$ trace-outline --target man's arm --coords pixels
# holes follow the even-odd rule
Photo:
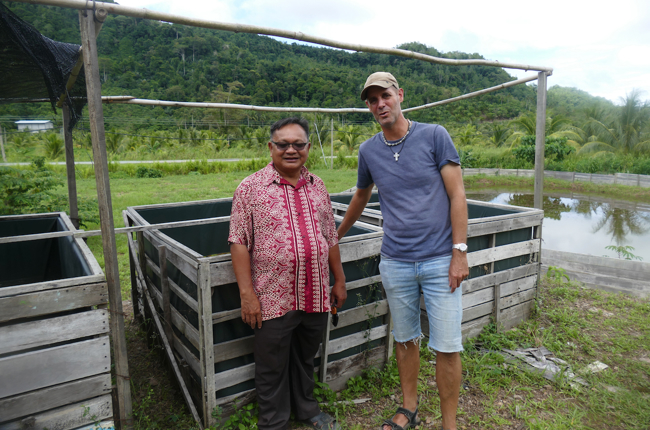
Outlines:
[[[370,199],[371,197],[374,184],[369,184],[371,185],[364,189],[357,189],[351,201],[347,211],[337,231],[339,240],[345,236],[354,223],[358,220]]]
[[[246,246],[239,244],[231,244],[230,247],[233,267],[240,292],[241,304],[241,315],[244,322],[253,328],[261,328],[262,324],[261,306],[258,298],[255,293],[253,285],[251,271],[250,256]]]
[[[450,215],[452,227],[452,239],[454,244],[459,243],[466,243],[467,239],[467,222],[468,218],[466,198],[462,176],[461,165],[450,163],[443,166],[440,171],[450,202]],[[452,249],[452,258],[449,271],[449,283],[452,293],[458,288],[463,280],[468,276],[469,272],[466,252],[462,252],[456,249]]]
[[[338,308],[342,307],[346,300],[347,296],[345,281],[345,276],[342,265],[339,246],[337,243],[336,245],[330,248],[328,257],[330,270],[332,271],[334,278],[334,284],[331,291],[330,303]]]

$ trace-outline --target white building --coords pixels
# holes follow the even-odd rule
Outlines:
[[[50,130],[53,130],[54,127],[52,122],[48,120],[22,120],[14,122],[17,124],[18,131],[27,131],[38,132]]]

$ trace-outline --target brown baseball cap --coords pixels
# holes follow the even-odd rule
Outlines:
[[[397,89],[399,89],[398,83],[394,76],[390,73],[386,72],[375,72],[368,77],[361,93],[361,100],[365,101],[368,98],[366,97],[368,88],[372,86],[378,86],[384,88],[388,88],[393,86]]]

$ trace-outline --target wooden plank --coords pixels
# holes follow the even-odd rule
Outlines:
[[[19,318],[29,318],[96,305],[106,304],[108,301],[107,283],[99,283],[39,292],[3,298],[0,299],[0,322],[4,322]]]
[[[199,340],[199,331],[188,322],[176,309],[172,308],[172,323],[177,329],[180,332],[186,337],[195,348],[200,349]]]
[[[330,341],[329,350],[330,355],[336,354],[345,350],[386,336],[387,332],[387,325],[381,325],[383,326],[376,327],[369,330],[365,330],[361,332],[346,336]]]
[[[250,354],[254,352],[254,336],[248,336],[242,338],[220,343],[214,345],[214,363],[218,363],[230,359]]]
[[[235,319],[241,317],[241,308],[236,309],[218,312],[212,314],[212,320],[214,324],[215,324]]]
[[[348,292],[355,289],[381,282],[381,275],[376,275],[349,282],[346,282],[346,289]]]
[[[537,273],[538,269],[538,263],[530,263],[525,265],[520,266],[510,269],[465,280],[462,284],[463,295],[485,288],[488,288],[498,283],[502,284],[510,281],[528,276]]]
[[[169,288],[186,304],[194,311],[198,313],[198,302],[183,290],[173,281],[166,276]],[[162,279],[162,274],[160,268],[148,257],[146,257],[147,264],[150,269],[158,276]],[[170,253],[166,253],[167,258],[168,262],[169,260]],[[166,245],[159,245],[162,246],[166,248]]]
[[[117,391],[119,422],[123,429],[132,429],[132,408],[128,364],[122,303],[113,212],[106,148],[101,91],[94,20],[96,15],[91,16],[89,11],[79,11],[79,19],[87,93],[88,111],[92,140],[93,157],[102,236],[102,245],[110,306],[113,314],[110,320]]]
[[[198,263],[193,256],[187,254],[181,249],[177,247],[176,241],[172,241],[169,237],[159,232],[155,231],[152,233],[148,232],[143,234],[144,238],[150,242],[156,248],[161,245],[167,245],[169,251],[167,256],[169,261],[180,271],[194,283],[198,284]]]
[[[215,287],[228,284],[236,283],[236,280],[232,266],[232,261],[227,261],[223,262],[214,263],[210,264],[210,278],[212,283],[213,283],[212,287]]]
[[[467,254],[469,266],[472,267],[510,258],[533,254],[539,250],[540,243],[540,239],[531,239],[533,240],[524,241],[487,249],[473,252]]]
[[[462,324],[461,328],[462,332],[462,341],[465,342],[469,339],[478,336],[486,325],[487,325],[491,322],[492,318],[491,314],[481,318],[470,321]]]
[[[374,302],[373,302],[366,305],[338,312],[339,320],[337,328],[330,324],[330,330],[345,327],[360,322],[369,320],[378,317],[380,317],[387,314],[388,310],[388,303],[386,299]]]
[[[255,374],[255,364],[253,363],[242,366],[226,371],[218,373],[214,379],[213,377],[214,385],[214,390],[207,390],[215,393],[219,390],[253,379]],[[215,400],[215,407],[216,405],[216,398]]]
[[[349,243],[350,244],[340,245],[341,260],[343,264],[350,261],[356,261],[377,255],[379,255],[382,243],[382,237],[362,241]]]
[[[1,430],[50,429],[77,429],[82,426],[87,425],[113,417],[113,413],[111,395],[109,394],[69,405],[13,421],[0,424]]]
[[[504,330],[508,330],[514,327],[523,321],[529,319],[534,303],[533,299],[532,301],[525,302],[507,309],[504,309],[501,313],[501,326]]]
[[[502,303],[500,299],[501,293],[501,284],[497,284],[494,288],[494,293],[493,300],[494,306],[493,313],[494,321],[498,331],[500,327],[501,321],[501,313]]]
[[[3,383],[0,387],[0,398],[12,396],[34,390],[110,371],[110,349],[108,336],[103,336],[99,338],[31,352],[9,356],[0,359],[0,373],[3,379]]]
[[[171,339],[173,335],[172,326],[171,300],[169,282],[167,270],[167,252],[165,244],[158,247],[158,252],[160,268],[160,275],[162,295],[163,322],[163,326],[167,339]]]
[[[206,428],[215,424],[215,419],[212,415],[212,412],[216,406],[216,395],[215,390],[210,388],[215,386],[214,359],[213,336],[212,307],[212,298],[211,265],[209,261],[200,261],[199,263],[197,288],[199,309],[199,339],[200,347],[201,380],[205,383],[203,390],[205,397],[204,406],[204,424]]]
[[[501,284],[501,291],[498,297],[502,298],[513,294],[525,291],[531,289],[535,289],[537,285],[537,276],[532,276],[523,278]]]
[[[0,326],[0,355],[11,353],[75,339],[107,333],[109,331],[107,310],[94,310],[86,312],[18,324]]]
[[[543,214],[531,214],[523,216],[515,217],[509,219],[497,221],[492,221],[488,218],[482,222],[478,223],[468,223],[468,238],[475,237],[502,232],[530,228],[541,224],[543,219]]]
[[[136,280],[135,266],[135,262],[133,254],[131,248],[127,246],[128,248],[129,260],[129,264],[131,287],[131,297],[134,317],[143,316],[141,313],[141,293],[138,289],[138,284]],[[128,226],[132,224],[127,212],[128,211],[122,211],[124,226]],[[128,238],[132,238],[132,234],[127,234]]]
[[[201,366],[199,361],[189,350],[176,335],[173,339],[173,346],[175,351],[177,351],[182,358],[189,366],[195,373],[197,375],[201,375]]]
[[[321,359],[320,365],[318,371],[318,377],[319,381],[323,382],[326,380],[328,367],[329,345],[332,321],[332,314],[328,313],[327,317],[326,328],[323,332],[321,343],[320,347]]]
[[[99,375],[58,385],[44,389],[8,398],[0,399],[0,421],[9,421],[18,418],[36,414],[47,410],[90,399],[111,393],[111,377],[110,373],[105,373]],[[4,428],[1,423],[0,428]]]
[[[474,306],[470,308],[463,309],[462,322],[463,323],[488,315],[492,315],[494,307],[494,302],[492,299],[491,301],[482,303],[478,305]]]
[[[53,281],[49,281],[36,283],[5,287],[0,288],[0,298],[35,292],[51,290],[80,285],[105,282],[105,278],[102,273],[97,275],[69,278]]]
[[[76,182],[73,139],[70,128],[70,113],[68,104],[63,104],[62,109],[63,128],[65,151],[67,186],[70,216],[74,222],[74,227],[78,228],[79,226],[77,191]]]
[[[345,386],[348,380],[356,376],[360,375],[371,366],[381,368],[385,363],[386,351],[384,345],[366,351],[328,363],[329,369],[326,381],[331,390],[337,391],[342,390]]]
[[[532,288],[527,290],[501,298],[499,301],[500,306],[499,309],[499,313],[502,314],[504,310],[520,304],[534,299],[536,295],[536,289]]]
[[[256,397],[256,389],[251,389],[229,396],[222,397],[217,399],[217,403],[221,408],[223,413],[222,418],[228,417],[234,413],[240,408],[245,405],[255,401]]]
[[[159,246],[161,244],[168,244],[170,249],[174,249],[178,254],[183,255],[190,261],[195,261],[203,257],[202,255],[195,251],[178,241],[170,237],[162,232],[158,230],[145,231],[145,236],[148,238],[152,237],[151,241],[159,241],[162,243],[156,243],[155,246]]]
[[[463,309],[470,308],[476,306],[485,302],[492,301],[494,297],[494,287],[490,287],[481,290],[463,295],[462,298]]]

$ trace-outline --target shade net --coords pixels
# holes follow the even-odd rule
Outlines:
[[[65,103],[70,109],[70,128],[71,130],[81,117],[83,107],[86,103],[86,89],[84,73],[82,68],[71,90],[65,90],[68,80],[80,54],[80,45],[58,42],[52,40],[40,34],[35,28],[23,21],[0,2],[0,103],[13,103],[48,98],[55,112],[56,105],[61,96],[65,94]]]

